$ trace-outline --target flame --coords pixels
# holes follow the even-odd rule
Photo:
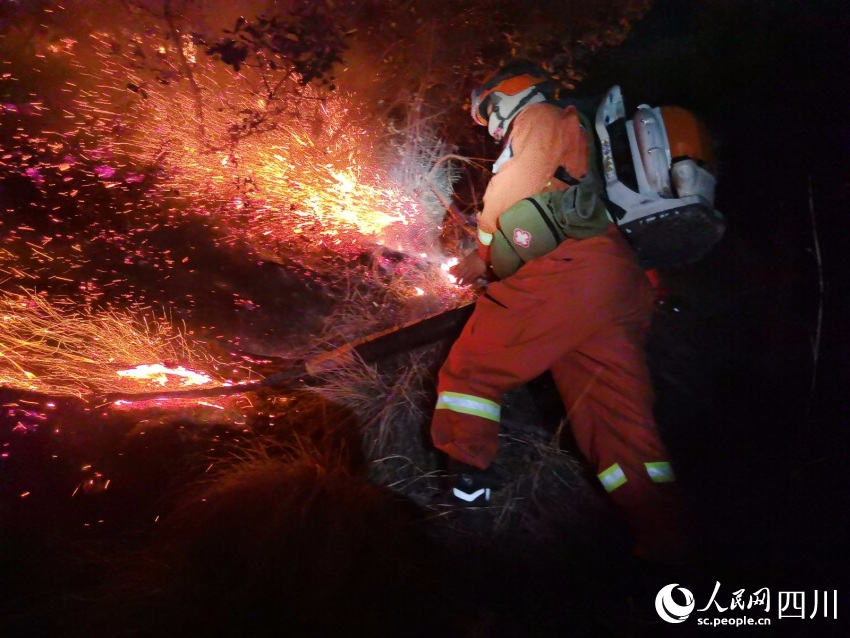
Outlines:
[[[440,264],[440,268],[450,283],[455,284],[457,283],[457,277],[456,277],[450,273],[451,268],[458,264],[459,260],[456,258],[451,258]]]
[[[118,376],[136,379],[153,381],[161,386],[165,386],[168,382],[168,376],[183,377],[182,386],[202,385],[207,384],[213,381],[208,375],[189,370],[181,366],[174,368],[169,368],[161,364],[143,364],[131,369],[117,371]]]

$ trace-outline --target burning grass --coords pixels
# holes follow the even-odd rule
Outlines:
[[[436,262],[408,260],[401,254],[385,251],[381,251],[369,259],[369,263],[359,272],[348,273],[342,284],[341,300],[324,320],[320,341],[330,347],[347,343],[448,310],[473,301],[474,295],[470,290],[454,285],[454,279],[448,272],[448,261]]]
[[[107,311],[101,313],[83,312],[61,300],[50,300],[30,290],[18,294],[4,293],[0,298],[0,384],[24,390],[59,396],[81,396],[114,392],[137,392],[152,389],[184,388],[188,385],[203,387],[224,382],[216,370],[217,362],[190,342],[168,322],[160,319],[150,321],[132,314]]]
[[[349,337],[335,330],[364,305],[378,318],[362,325],[361,335],[453,306],[459,293],[442,271],[447,261],[440,244],[441,224],[451,196],[452,172],[447,146],[420,126],[413,137],[376,118],[367,97],[341,91],[331,92],[307,85],[299,96],[278,96],[273,102],[258,98],[257,79],[248,68],[238,74],[167,35],[152,13],[127,17],[140,21],[128,46],[120,46],[128,32],[97,28],[78,40],[67,38],[42,52],[44,59],[64,69],[61,92],[67,95],[62,114],[44,104],[16,105],[3,113],[4,152],[0,169],[22,201],[6,211],[8,234],[0,253],[0,278],[92,305],[137,309],[168,306],[172,315],[190,324],[187,333],[219,339],[223,331],[195,310],[197,293],[209,295],[237,282],[226,281],[208,264],[220,250],[224,259],[248,265],[273,262],[307,281],[318,299],[299,299],[297,303],[320,305],[329,297],[337,311],[327,319],[329,340]],[[259,316],[258,303],[234,291],[234,314]],[[178,46],[190,64],[191,82],[178,62]],[[256,117],[263,126],[239,128],[245,117]],[[25,66],[21,61],[7,80],[14,85]],[[195,229],[176,240],[172,228]],[[187,285],[199,286],[184,295]]]
[[[82,66],[96,59],[97,86],[87,87],[85,81],[68,87],[76,95],[75,108],[101,147],[98,152],[107,159],[102,170],[116,172],[125,164],[154,167],[161,172],[160,196],[165,200],[181,199],[195,203],[194,213],[215,216],[215,225],[234,242],[242,242],[264,252],[291,259],[293,252],[315,253],[323,250],[347,255],[373,243],[414,254],[438,252],[438,229],[451,195],[451,168],[443,163],[434,169],[447,147],[437,139],[394,143],[385,123],[372,116],[368,104],[353,94],[306,85],[297,94],[269,96],[255,70],[247,68],[234,75],[213,59],[192,53],[191,80],[156,82],[138,61],[133,51],[154,49],[163,62],[176,65],[177,48],[162,46],[161,26],[147,25],[149,32],[139,36],[133,47],[116,54],[116,34],[97,30],[88,41],[78,43],[79,55],[71,57],[71,64]]]

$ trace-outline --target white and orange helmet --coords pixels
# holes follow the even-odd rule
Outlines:
[[[553,87],[553,81],[543,69],[527,61],[512,61],[490,75],[481,86],[472,91],[471,108],[473,120],[478,124],[488,126],[488,132],[499,141],[506,133],[514,117],[524,108],[533,103],[542,102],[548,99]]]

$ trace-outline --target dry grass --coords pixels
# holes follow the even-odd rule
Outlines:
[[[537,543],[575,542],[578,546],[587,549],[599,545],[600,522],[610,516],[600,494],[585,478],[582,462],[559,446],[556,440],[545,440],[528,433],[504,433],[500,440],[500,456],[495,465],[497,470],[512,478],[504,488],[495,492],[491,511],[493,536],[502,539],[534,538]]]
[[[433,350],[420,353],[405,354],[403,364],[385,370],[355,358],[324,376],[323,383],[314,390],[327,401],[350,409],[358,420],[363,452],[369,466],[370,480],[407,495],[422,495],[432,489],[437,463],[436,453],[427,444],[427,425],[434,395],[433,390],[434,369]]]
[[[449,535],[476,536],[485,542],[497,540],[507,545],[532,540],[536,547],[550,543],[560,552],[566,544],[592,554],[608,551],[608,544],[618,540],[600,532],[600,528],[617,529],[603,498],[585,478],[581,461],[561,448],[559,432],[541,430],[536,414],[513,414],[503,423],[499,456],[491,470],[504,481],[504,487],[495,492],[492,506],[478,509],[472,527],[468,518],[440,498],[448,485],[442,457],[430,444],[429,427],[435,394],[434,383],[441,350],[436,347],[417,353],[405,353],[386,366],[365,365],[362,361],[351,361],[326,376],[322,385],[314,390],[327,400],[348,407],[357,418],[370,480],[399,492],[428,508]]]

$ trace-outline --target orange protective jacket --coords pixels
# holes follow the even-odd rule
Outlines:
[[[516,116],[511,128],[511,132],[505,144],[511,156],[491,179],[483,197],[483,208],[478,218],[479,254],[489,263],[489,245],[496,230],[498,217],[519,200],[539,193],[554,190],[566,190],[569,185],[553,177],[556,171],[562,165],[575,179],[581,179],[587,172],[587,135],[581,125],[578,113],[573,106],[563,109],[547,103],[529,105]]]

